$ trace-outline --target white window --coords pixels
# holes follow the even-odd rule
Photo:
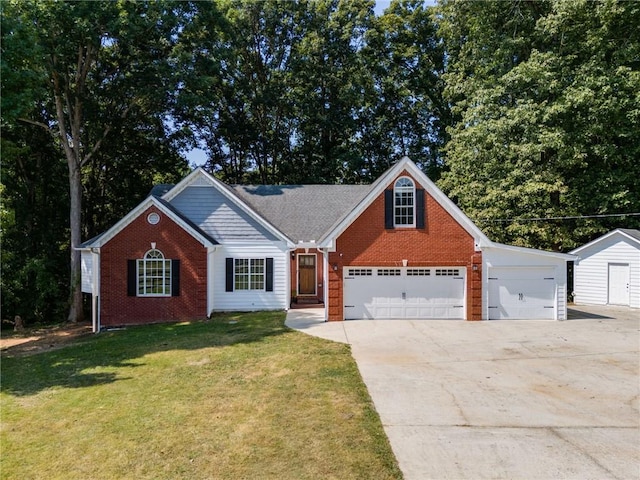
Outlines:
[[[148,250],[143,259],[137,259],[137,292],[138,296],[171,296],[171,260],[165,259],[161,251],[156,249]]]
[[[234,259],[234,290],[265,290],[265,259]]]
[[[405,177],[401,177],[395,182],[394,189],[394,226],[399,227],[413,227],[415,223],[415,186],[413,181],[409,178]]]

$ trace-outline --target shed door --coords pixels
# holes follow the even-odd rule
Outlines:
[[[344,309],[345,319],[464,319],[465,268],[459,267],[416,268],[406,267],[399,268],[377,267],[346,267],[344,281]]]
[[[489,269],[489,319],[556,319],[556,290],[555,267],[548,266],[546,267],[495,267]]]
[[[630,273],[628,264],[616,264],[612,263],[608,265],[608,303],[618,305],[630,305],[629,298],[629,283]]]

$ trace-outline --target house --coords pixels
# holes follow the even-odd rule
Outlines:
[[[616,229],[570,252],[578,257],[574,264],[574,300],[576,304],[608,305],[622,305],[640,309],[640,230],[628,229]]]
[[[243,311],[288,308],[293,300],[311,299],[325,304],[326,320],[415,318],[420,319],[566,319],[566,265],[569,255],[493,243],[410,159],[404,157],[371,185],[298,185],[228,186],[201,169],[195,170],[175,186],[162,185],[108,231],[82,244],[83,291],[92,294],[94,329],[109,326],[203,318],[216,311]]]

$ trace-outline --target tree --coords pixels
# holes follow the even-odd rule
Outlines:
[[[447,167],[441,185],[475,221],[479,222],[493,238],[522,245],[567,250],[613,225],[605,220],[534,222],[518,219],[574,216],[637,211],[640,172],[637,161],[638,101],[639,77],[631,62],[638,57],[638,32],[631,25],[638,25],[638,6],[624,2],[512,2],[445,2],[438,11],[440,31],[444,37],[448,55],[445,95],[451,101],[455,121],[446,150]]]
[[[47,115],[39,115],[37,109],[31,109],[20,121],[41,127],[49,133],[63,152],[67,163],[70,205],[69,212],[70,240],[70,307],[68,319],[75,322],[82,317],[82,298],[80,284],[80,254],[77,248],[81,241],[82,183],[85,171],[106,142],[125,119],[136,118],[144,125],[150,117],[161,118],[168,109],[174,88],[169,59],[180,29],[180,3],[162,2],[92,2],[88,1],[66,2],[5,2],[3,13],[16,28],[3,33],[6,42],[22,45],[33,42],[25,61],[10,66],[26,75],[47,79],[38,88],[46,93],[41,105]]]
[[[320,0],[315,2],[303,3],[307,8],[302,26],[304,35],[295,46],[293,55],[291,95],[294,106],[294,160],[290,177],[297,183],[336,183],[348,178],[350,168],[357,156],[358,120],[364,112],[365,92],[369,83],[368,72],[362,50],[365,45],[366,32],[371,28],[373,17],[373,2],[369,0],[348,1]]]
[[[364,112],[360,117],[361,167],[354,169],[365,171],[369,180],[375,179],[395,161],[405,156],[413,158],[433,180],[438,180],[443,164],[441,150],[446,140],[446,128],[450,122],[450,110],[442,95],[444,64],[444,50],[436,32],[436,27],[429,9],[422,0],[394,0],[384,14],[376,19],[372,28],[366,34],[367,44],[363,51],[372,81],[367,96]]]

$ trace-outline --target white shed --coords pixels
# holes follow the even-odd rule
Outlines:
[[[611,305],[622,305],[640,309],[640,230],[626,229],[616,229],[570,252],[578,257],[574,267],[574,300],[576,304]]]

